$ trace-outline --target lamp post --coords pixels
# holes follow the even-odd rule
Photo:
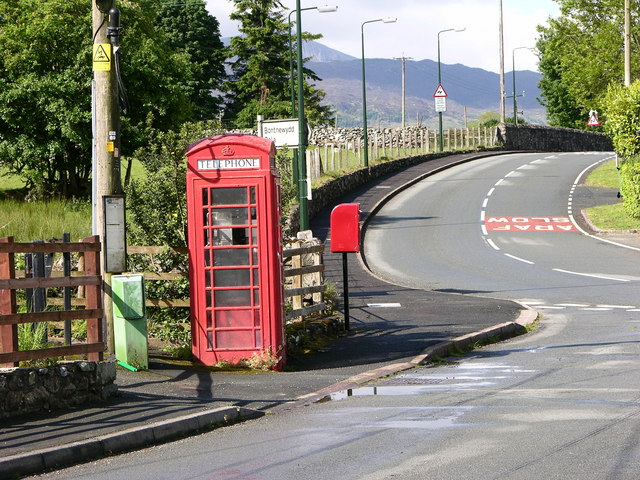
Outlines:
[[[291,15],[299,11],[312,10],[317,10],[321,13],[337,12],[337,6],[328,6],[320,6],[303,8],[292,10],[289,14],[288,18],[289,36],[290,77],[291,112],[292,118],[295,118],[296,112],[294,70],[292,31],[292,26]],[[292,166],[292,173],[293,179],[300,205],[301,213],[302,211],[302,190],[300,184],[300,177],[302,158],[305,158],[300,156],[300,147],[293,153]],[[299,29],[296,36],[298,44],[301,44]],[[301,54],[297,58],[297,64],[301,66]],[[301,227],[302,227],[302,212],[301,214]],[[306,175],[306,162],[304,169]],[[306,206],[306,194],[304,202]],[[306,228],[301,228],[301,230],[305,230]],[[296,23],[299,24],[299,19]],[[302,70],[302,67],[297,70]]]
[[[290,65],[290,85],[291,105],[292,117],[296,117],[295,98],[294,66],[292,39],[292,22],[291,18],[292,14],[296,13],[296,10],[292,10],[288,16],[289,39]],[[323,6],[301,8],[301,11],[310,10],[318,10],[319,13],[327,13],[336,12],[338,8],[337,6],[330,6],[327,5]]]
[[[502,0],[499,0],[499,27],[498,31],[499,35],[499,81],[500,89],[499,118],[500,123],[505,123],[506,111],[505,101],[506,97],[505,89],[504,66],[504,34],[503,7]]]
[[[438,75],[438,85],[441,85],[442,81],[441,78],[441,66],[440,43],[440,34],[446,32],[452,31],[457,32],[461,32],[466,30],[466,26],[465,28],[452,28],[439,31],[437,35],[437,53]],[[439,120],[439,151],[442,152],[443,150],[443,131],[442,112],[438,112]]]
[[[388,23],[395,23],[398,18],[390,17],[385,18],[382,18],[363,22],[361,26],[362,52],[362,92],[363,114],[363,146],[364,166],[368,168],[368,143],[367,120],[366,97],[365,63],[364,24],[379,22]]]
[[[512,53],[512,77],[513,99],[513,106],[514,124],[518,125],[517,110],[516,80],[515,63],[515,51],[517,50],[524,49],[535,50],[530,47],[523,46],[521,47],[517,47],[513,48]]]

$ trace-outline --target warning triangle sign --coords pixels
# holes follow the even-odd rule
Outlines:
[[[433,97],[446,97],[448,96],[442,85],[443,84],[439,84],[436,89],[436,90],[433,95]]]
[[[591,110],[589,115],[589,119],[587,123],[587,126],[598,126],[601,124],[600,123],[597,116],[597,111]]]
[[[94,49],[93,62],[110,62],[110,58],[109,55],[105,49],[103,44],[97,44]]]

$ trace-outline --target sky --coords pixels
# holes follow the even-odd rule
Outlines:
[[[451,28],[466,28],[463,32],[445,32],[440,34],[441,63],[446,64],[462,64],[495,72],[500,71],[499,48],[499,0],[300,0],[301,8],[329,5],[339,7],[336,13],[320,13],[315,10],[301,12],[303,30],[313,33],[321,33],[323,37],[320,42],[327,46],[361,59],[361,25],[365,21],[388,17],[397,17],[397,23],[374,23],[365,25],[365,58],[390,58],[409,57],[417,61],[425,59],[437,60],[437,40],[439,31]],[[537,25],[545,25],[550,17],[559,17],[559,5],[553,0],[502,0],[504,28],[504,72],[510,72],[514,63],[516,70],[538,70],[536,52],[518,47],[535,47],[538,34],[536,30]],[[221,35],[225,37],[238,35],[237,24],[228,18],[234,6],[232,0],[207,0],[207,8],[220,22]],[[296,0],[280,0],[285,7],[295,10]]]

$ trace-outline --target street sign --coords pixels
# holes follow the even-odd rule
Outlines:
[[[446,97],[442,96],[444,97],[434,97],[435,103],[435,111],[438,112],[446,112]]]
[[[601,124],[600,123],[597,116],[597,111],[593,110],[592,109],[589,113],[589,119],[587,123],[587,126],[598,126]]]
[[[299,123],[297,119],[289,119],[287,120],[265,120],[260,122],[260,127],[259,136],[273,141],[277,147],[287,146],[291,148],[298,147],[299,141]]]
[[[436,89],[433,95],[433,97],[437,97],[435,98],[442,97],[446,97],[448,96],[442,85],[443,84],[439,84]]]

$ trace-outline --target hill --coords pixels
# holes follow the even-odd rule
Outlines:
[[[304,56],[313,58],[307,65],[322,79],[317,85],[327,93],[325,102],[335,107],[340,127],[361,125],[362,86],[361,82],[362,60],[338,52],[316,42],[309,42],[305,45]],[[458,64],[441,64],[442,83],[447,93],[447,111],[443,115],[445,127],[459,127],[464,125],[464,107],[466,106],[468,121],[485,112],[499,112],[499,74]],[[368,118],[370,125],[395,126],[401,123],[401,60],[366,58],[367,102]],[[407,59],[405,72],[406,94],[406,120],[408,124],[437,125],[437,115],[435,111],[433,95],[437,86],[437,62],[430,60],[413,61]],[[519,96],[524,91],[526,95],[517,98],[518,110],[524,113],[524,118],[531,123],[545,123],[545,110],[536,99],[541,94],[537,86],[541,76],[538,72],[526,71],[516,71],[516,88]],[[506,105],[507,116],[513,116],[512,83],[512,72],[505,72],[505,89],[507,93]]]
[[[303,44],[303,57],[312,59],[306,65],[322,79],[316,85],[327,93],[323,103],[332,105],[336,112],[338,126],[362,126],[362,106],[361,59],[343,53],[312,40]],[[484,112],[499,112],[499,74],[458,64],[447,64],[441,63],[442,82],[447,94],[447,111],[443,115],[444,128],[465,126],[465,106],[467,119],[470,123]],[[369,125],[387,127],[401,125],[401,61],[392,59],[366,58],[367,105]],[[433,95],[437,86],[437,62],[432,60],[407,60],[405,72],[406,92],[406,121],[409,126],[419,124],[434,127],[438,125],[438,116],[435,111]],[[536,99],[541,95],[537,85],[541,77],[537,71],[516,71],[516,90],[520,96],[524,90],[525,95],[517,98],[518,109],[528,123],[546,124],[546,112]],[[512,72],[505,72],[506,116],[513,117]],[[223,42],[228,43],[228,37]]]

